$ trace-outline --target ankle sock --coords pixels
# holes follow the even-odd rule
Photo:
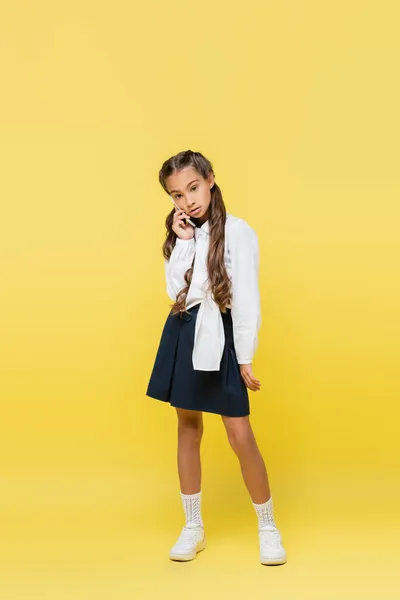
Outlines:
[[[184,510],[186,518],[186,524],[190,523],[194,523],[200,526],[203,526],[203,522],[201,512],[201,491],[195,494],[189,494],[191,495],[181,493],[181,497]]]
[[[253,503],[253,505],[257,514],[258,519],[259,523],[259,527],[266,525],[272,525],[276,527],[276,524],[274,518],[273,512],[273,508],[272,495],[267,502],[260,504]]]

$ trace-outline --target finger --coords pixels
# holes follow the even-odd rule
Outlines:
[[[182,214],[186,214],[184,210],[182,209],[180,209],[176,208],[175,217],[177,216],[181,216]]]
[[[254,391],[255,391],[256,385],[254,384],[251,376],[248,372],[244,371],[242,375],[242,377],[247,387]]]
[[[251,380],[253,383],[260,384],[260,380],[257,379],[254,375],[252,370],[251,370],[247,372],[248,376]]]
[[[185,220],[184,216],[181,216],[176,219],[176,224],[181,227],[185,227],[187,224]]]
[[[260,389],[260,385],[250,376],[248,376],[248,382],[249,386],[252,391],[257,391]]]
[[[246,385],[250,390],[255,391],[257,390],[256,385],[255,387],[251,380],[246,373],[245,381]]]
[[[182,212],[180,213],[176,213],[175,218],[175,222],[183,221],[185,219],[189,219],[188,215],[185,214],[187,213]]]

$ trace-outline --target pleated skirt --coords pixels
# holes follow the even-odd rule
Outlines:
[[[185,313],[173,315],[171,311],[165,323],[147,389],[146,395],[152,398],[169,403],[174,407],[190,410],[201,411],[234,417],[246,416],[250,414],[248,390],[241,376],[234,345],[232,318],[230,309],[225,313],[221,313],[224,326],[225,338],[225,343],[219,371],[202,371],[194,370],[192,360],[196,319],[200,303]]]

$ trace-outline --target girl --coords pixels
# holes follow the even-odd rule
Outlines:
[[[239,460],[242,474],[257,515],[260,552],[260,563],[269,565],[285,563],[287,559],[274,518],[272,501],[267,472],[249,421],[249,401],[247,388],[255,392],[261,389],[260,381],[253,375],[252,362],[258,341],[258,332],[261,324],[258,279],[259,256],[257,234],[245,221],[227,214],[220,188],[215,182],[212,164],[201,153],[188,150],[180,153],[164,162],[159,173],[159,183],[173,199],[177,207],[171,211],[166,220],[167,235],[163,246],[167,292],[174,304],[165,324],[147,390],[147,396],[169,403],[176,409],[178,422],[178,468],[182,501],[187,521],[169,555],[172,560],[189,561],[205,548],[206,542],[201,511],[201,474],[200,447],[203,431],[203,411],[221,415],[231,445]]]

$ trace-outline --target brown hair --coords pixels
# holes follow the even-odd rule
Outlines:
[[[226,209],[219,186],[214,182],[211,192],[209,227],[210,241],[207,262],[209,277],[209,286],[214,300],[222,312],[226,312],[226,308],[231,300],[231,283],[225,267],[224,255],[225,249],[225,233]],[[169,194],[165,181],[170,175],[187,167],[192,167],[206,180],[211,172],[214,176],[212,163],[200,153],[187,150],[181,152],[165,161],[159,173],[159,181],[164,190]],[[173,249],[176,243],[177,235],[172,229],[173,219],[175,209],[173,208],[167,217],[165,222],[167,231],[165,240],[162,248],[164,257],[169,260]],[[172,306],[173,314],[186,311],[186,299],[193,273],[193,265],[185,272],[185,281],[186,285],[178,294],[175,302]]]

